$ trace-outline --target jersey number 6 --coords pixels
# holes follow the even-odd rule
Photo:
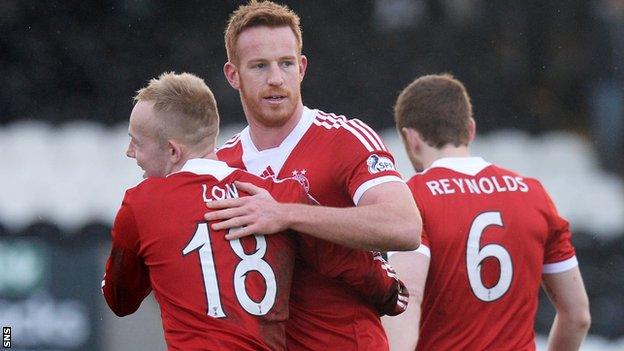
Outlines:
[[[234,289],[238,302],[248,313],[259,316],[267,314],[274,304],[277,292],[275,274],[269,264],[263,258],[267,249],[267,244],[264,236],[254,235],[256,242],[256,249],[252,255],[246,254],[239,239],[231,240],[230,245],[234,252],[241,260],[235,268],[234,277]],[[200,223],[197,228],[190,242],[182,251],[184,256],[198,248],[208,307],[207,315],[217,318],[227,317],[222,307],[210,237],[208,223]],[[266,284],[266,293],[260,302],[256,302],[249,297],[245,288],[245,278],[250,271],[255,271],[261,274]]]
[[[485,302],[490,302],[499,298],[505,294],[510,286],[513,273],[513,266],[509,252],[503,246],[496,244],[490,244],[480,247],[480,240],[486,228],[492,225],[503,227],[501,212],[486,212],[478,215],[473,221],[470,230],[467,242],[466,255],[466,260],[468,277],[471,288],[475,296],[479,299]],[[500,268],[500,275],[497,284],[489,288],[484,285],[481,278],[481,274],[482,262],[489,257],[493,257],[498,260]]]

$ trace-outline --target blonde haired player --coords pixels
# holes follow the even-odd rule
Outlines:
[[[309,269],[347,285],[378,314],[395,314],[404,311],[402,284],[386,266],[372,254],[340,248],[330,248],[323,242],[291,232],[268,236],[251,236],[229,241],[224,238],[228,231],[211,229],[203,217],[207,202],[245,196],[236,186],[239,181],[249,182],[267,189],[277,199],[286,202],[308,202],[308,198],[300,184],[294,180],[275,182],[232,168],[217,160],[214,149],[219,119],[216,103],[212,93],[202,80],[194,75],[166,73],[155,79],[137,93],[129,125],[130,142],[127,153],[145,172],[145,180],[127,191],[112,229],[112,247],[102,286],[103,295],[111,309],[119,316],[129,315],[138,309],[143,299],[153,290],[160,306],[164,333],[169,350],[286,350],[285,322],[288,316],[288,305],[295,258]],[[355,269],[348,265],[357,262]]]

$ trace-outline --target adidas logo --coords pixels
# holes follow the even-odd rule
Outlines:
[[[260,177],[265,178],[275,178],[275,176],[276,176],[274,172],[270,166],[266,166],[268,167],[260,174]]]

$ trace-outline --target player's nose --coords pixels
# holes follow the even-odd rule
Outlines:
[[[278,64],[276,63],[272,63],[269,68],[268,83],[270,85],[278,86],[282,84],[283,84],[284,80],[283,79],[282,73]]]
[[[133,145],[132,147],[132,143],[129,143],[128,147],[126,151],[126,156],[130,158],[135,158],[135,151]]]

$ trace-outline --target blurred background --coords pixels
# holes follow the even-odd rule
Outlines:
[[[117,319],[106,307],[100,292],[101,276],[110,245],[109,230],[125,190],[142,179],[134,161],[126,158],[127,124],[134,92],[164,71],[193,72],[206,80],[218,99],[222,120],[221,142],[245,126],[238,93],[228,85],[221,70],[226,59],[222,35],[228,16],[242,1],[52,1],[0,0],[0,310],[0,325],[12,327],[14,350],[164,350],[158,307],[150,296],[136,315]],[[302,89],[305,105],[363,120],[379,131],[397,159],[398,168],[406,178],[413,174],[393,126],[392,105],[401,88],[422,74],[449,72],[465,83],[472,98],[479,134],[472,151],[491,161],[542,180],[574,231],[574,241],[591,302],[593,322],[584,350],[624,350],[624,95],[624,0],[530,0],[507,2],[476,0],[338,0],[330,1],[283,1],[302,17],[304,52],[310,62]],[[536,322],[540,350],[555,312],[543,295]]]

